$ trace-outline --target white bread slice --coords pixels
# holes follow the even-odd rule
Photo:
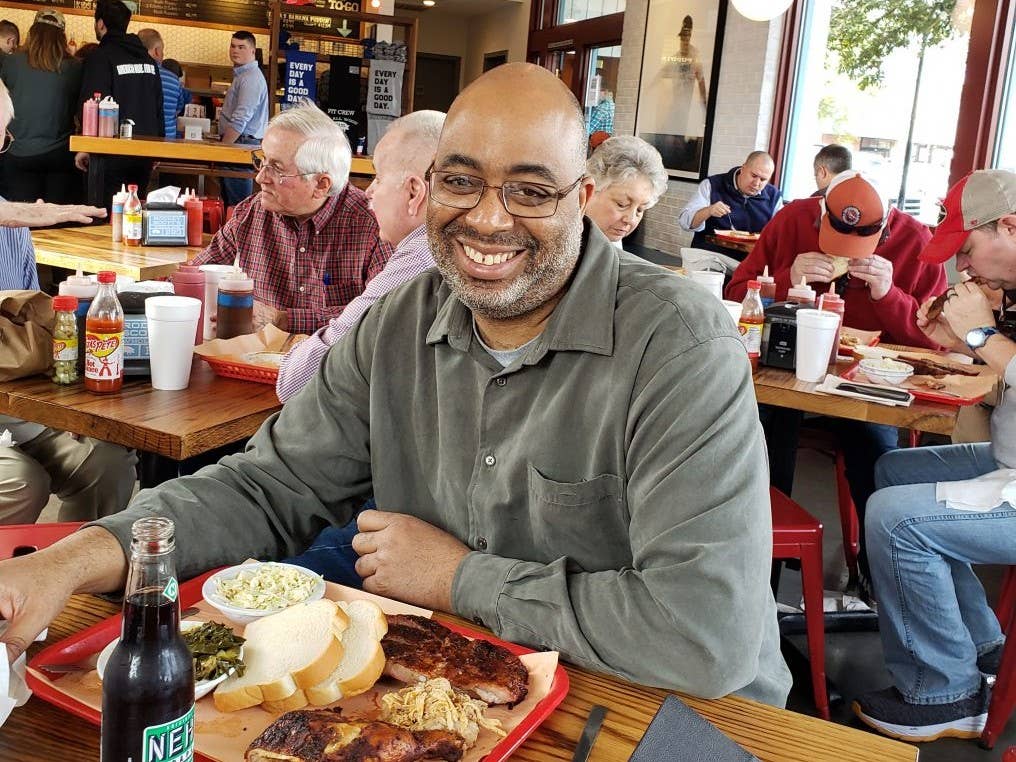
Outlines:
[[[345,652],[343,659],[335,670],[320,683],[305,690],[309,704],[326,705],[345,697],[355,696],[372,688],[383,672],[386,659],[379,641],[387,634],[387,621],[383,612],[375,603],[365,600],[357,600],[339,604],[349,618],[350,624],[341,638]]]
[[[290,709],[303,707],[307,702],[293,694],[320,682],[333,672],[342,659],[344,651],[340,639],[349,622],[348,618],[333,600],[323,599],[295,605],[280,612],[251,622],[245,629],[244,660],[247,669],[242,677],[230,676],[214,691],[214,703],[220,711],[236,711],[269,701],[278,702],[292,698]]]

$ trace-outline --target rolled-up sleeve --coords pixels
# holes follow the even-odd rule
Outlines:
[[[695,193],[681,212],[678,219],[682,228],[690,232],[699,232],[703,230],[705,225],[704,222],[697,227],[693,227],[692,222],[694,215],[700,210],[711,204],[711,186],[708,178],[700,183]]]

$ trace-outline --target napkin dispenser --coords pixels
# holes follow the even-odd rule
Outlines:
[[[176,203],[151,202],[146,204],[143,213],[143,234],[142,243],[147,246],[186,246],[188,242],[187,231],[187,218],[186,211]]]
[[[150,353],[147,318],[145,312],[145,300],[151,296],[164,295],[174,295],[171,288],[163,292],[156,293],[124,291],[119,293],[118,296],[124,311],[124,376],[147,376],[151,375],[150,362]]]
[[[792,302],[780,302],[770,305],[765,311],[765,316],[759,362],[763,365],[793,370],[795,366],[797,310],[803,308],[814,308],[809,304],[803,304]]]

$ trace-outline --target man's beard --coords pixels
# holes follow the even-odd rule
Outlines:
[[[551,299],[563,288],[573,271],[580,252],[583,227],[580,221],[558,232],[541,243],[531,235],[512,233],[484,236],[468,226],[454,221],[440,229],[434,222],[433,214],[428,212],[428,238],[437,267],[454,295],[473,312],[492,320],[505,320],[530,313]],[[475,285],[483,282],[460,273],[455,264],[456,238],[460,236],[474,243],[484,243],[517,251],[525,249],[526,253],[515,255],[528,257],[524,270],[515,279],[498,289]]]

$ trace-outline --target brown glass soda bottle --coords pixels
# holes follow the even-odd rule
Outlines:
[[[180,633],[180,614],[174,558],[175,534],[173,522],[164,516],[138,519],[132,526],[131,558],[124,599],[121,640],[112,653],[104,671],[102,689],[101,762],[192,762],[194,754],[194,677],[192,657]]]

